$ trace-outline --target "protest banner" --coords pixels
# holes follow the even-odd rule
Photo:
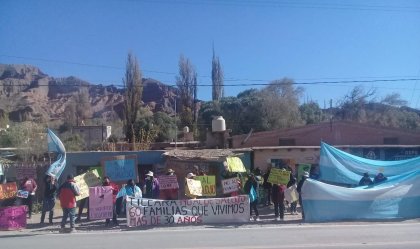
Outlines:
[[[18,190],[17,195],[17,197],[22,198],[28,198],[29,194],[29,193],[28,191]]]
[[[101,185],[101,180],[100,180],[98,172],[95,170],[91,171],[87,171],[86,173],[79,175],[74,178],[76,184],[80,191],[80,195],[76,197],[76,201],[78,201],[85,198],[89,196],[89,187],[93,187],[96,186]]]
[[[0,208],[0,230],[16,230],[21,229],[26,227],[26,219],[27,207],[25,206],[16,206],[12,207],[8,207]]]
[[[202,190],[201,181],[192,179],[186,179],[188,191],[189,194],[195,196],[202,196]]]
[[[138,181],[138,177],[137,156],[135,155],[120,155],[122,156],[106,157],[101,160],[104,175],[110,177],[113,182],[120,183],[125,183],[132,178],[134,181]]]
[[[283,169],[272,168],[269,175],[268,180],[269,183],[283,185],[287,185],[290,179],[290,171],[282,170]]]
[[[195,224],[226,223],[240,223],[249,222],[250,214],[249,196],[245,195],[225,198],[194,199],[178,200],[158,200],[127,197],[126,202],[127,224],[129,227],[146,226],[152,226],[178,224],[182,224],[186,225]]]
[[[35,179],[37,179],[37,169],[35,165],[31,165],[27,164],[28,165],[21,164],[17,164],[15,170],[16,168],[16,178],[19,180],[25,179],[25,177]]]
[[[112,187],[108,186],[101,186],[97,187],[89,187],[89,218],[92,220],[97,220],[108,219],[112,218],[113,214],[113,204]]]
[[[0,200],[4,200],[16,197],[17,193],[17,186],[15,182],[11,182],[13,183],[0,184]]]
[[[222,185],[224,195],[225,194],[231,193],[239,190],[239,178],[235,177],[236,178],[225,179],[227,180],[222,180]]]
[[[246,169],[241,159],[237,157],[227,157],[226,160],[226,165],[225,163],[226,169],[230,172],[246,172]]]
[[[305,171],[309,173],[311,168],[311,164],[299,164],[298,167],[298,176],[297,180],[298,182],[300,181],[302,176]]]
[[[215,176],[197,176],[196,175],[195,180],[199,180],[201,182],[202,190],[202,196],[216,196],[216,183]]]
[[[158,175],[159,187],[161,190],[168,189],[179,189],[179,186],[178,181],[176,175],[160,175],[159,177]]]

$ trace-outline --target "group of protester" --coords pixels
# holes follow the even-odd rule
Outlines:
[[[375,176],[373,182],[372,179],[370,177],[368,172],[367,172],[363,174],[363,176],[359,182],[359,186],[367,186],[375,184],[378,184],[387,180],[387,176],[386,178],[383,173],[379,173]]]

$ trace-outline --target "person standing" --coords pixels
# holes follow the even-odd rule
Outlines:
[[[57,188],[55,178],[49,175],[46,175],[44,179],[45,186],[43,202],[40,224],[44,224],[44,223],[46,212],[49,212],[49,224],[53,224],[53,219],[55,203],[55,199]]]
[[[66,182],[63,183],[58,190],[58,194],[60,201],[61,206],[63,211],[63,215],[61,223],[61,229],[64,229],[68,218],[70,219],[70,225],[71,231],[75,231],[75,223],[76,201],[76,196],[80,196],[80,191],[76,184],[75,183],[74,178],[72,174],[68,174]]]
[[[268,182],[269,174],[270,176],[271,166],[269,166],[266,173],[263,176],[264,181],[263,183],[263,187],[265,191],[266,201],[265,205],[268,206],[268,205],[272,205],[271,198],[272,184]]]
[[[152,171],[149,171],[146,175],[146,177],[144,187],[144,198],[154,199],[158,199],[159,197],[160,191],[159,184],[158,180],[154,177],[154,175]]]
[[[178,196],[179,188],[171,188],[169,189],[162,189],[160,192],[160,198],[164,200],[177,200],[178,198]],[[165,174],[168,176],[175,176],[175,171],[172,169],[168,169],[167,173]]]
[[[23,199],[23,204],[28,206],[28,215],[29,219],[31,218],[33,207],[33,201],[37,187],[36,181],[32,178],[25,177],[22,181],[20,188],[20,190],[28,192],[28,197]]]
[[[192,179],[193,181],[196,175],[193,173],[191,172],[187,174],[185,182],[185,195],[186,195],[188,199],[196,199],[198,196],[191,193],[190,192],[188,185],[188,180],[186,179]]]
[[[359,186],[365,186],[372,185],[373,183],[373,182],[369,176],[368,172],[365,172],[363,176],[359,182]]]
[[[244,186],[244,192],[250,196],[250,212],[251,220],[253,220],[252,215],[253,211],[255,212],[256,218],[255,216],[255,221],[260,221],[259,214],[257,206],[258,202],[258,183],[256,179],[254,174],[250,174]]]
[[[297,182],[295,176],[294,177],[292,170],[291,172],[288,184],[287,185],[287,189],[289,189],[294,192],[295,192],[297,187],[296,182]],[[290,205],[290,210],[291,214],[297,214],[297,200],[293,201],[294,200],[291,200]]]
[[[113,203],[113,215],[112,220],[114,225],[116,226],[120,225],[118,223],[116,209],[116,197],[119,191],[119,189],[117,185],[115,183],[111,182],[111,179],[107,176],[106,175],[103,179],[103,183],[102,186],[107,186],[111,187],[112,191]],[[110,223],[110,218],[106,219],[105,225],[108,226]]]
[[[302,220],[304,220],[305,219],[303,203],[302,202],[302,189],[303,185],[307,178],[309,178],[309,174],[306,170],[298,184],[297,189],[298,194],[299,192],[299,204],[301,208],[302,212]]]
[[[285,210],[284,202],[285,196],[284,191],[286,187],[285,185],[272,184],[272,199],[274,204],[276,221],[283,221],[284,219],[284,208]]]

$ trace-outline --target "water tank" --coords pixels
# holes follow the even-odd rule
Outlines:
[[[225,121],[222,116],[215,116],[213,120],[212,121],[212,132],[224,132],[226,130],[226,126]]]
[[[183,129],[184,134],[185,133],[189,133],[189,127],[187,126],[186,125]]]

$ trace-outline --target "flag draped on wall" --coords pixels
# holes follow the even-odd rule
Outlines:
[[[66,165],[66,152],[63,144],[59,138],[49,129],[47,129],[48,135],[48,151],[51,152],[55,152],[58,154],[57,159],[54,163],[53,162],[47,171],[47,174],[53,176],[57,179],[59,178],[63,171]]]

